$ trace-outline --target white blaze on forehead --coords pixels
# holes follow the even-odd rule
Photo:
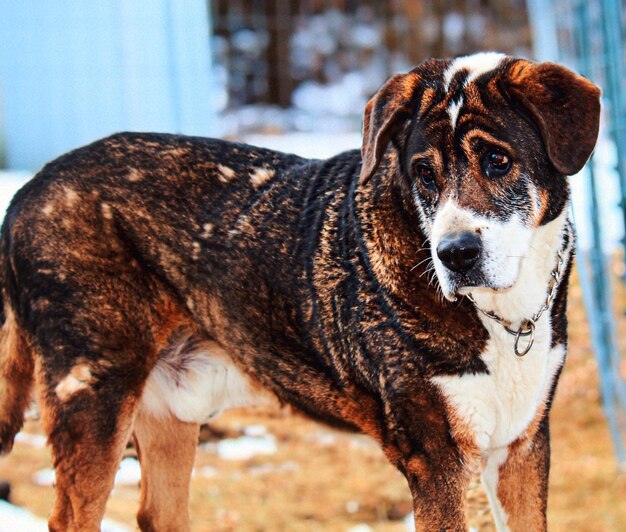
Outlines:
[[[464,87],[481,75],[489,72],[495,70],[506,56],[503,54],[492,52],[486,52],[458,58],[453,61],[444,73],[445,89],[448,90],[452,81],[457,73],[461,71],[467,71],[468,75],[464,82]],[[460,110],[464,102],[462,98],[458,101],[453,101],[448,108],[448,112],[451,122],[453,132],[454,131]]]
[[[464,83],[465,86],[481,75],[496,69],[500,64],[502,60],[506,57],[504,54],[493,52],[484,52],[458,58],[453,61],[444,73],[445,88],[448,89],[452,80],[458,71],[468,70],[468,75]]]
[[[454,131],[458,117],[459,111],[463,103],[463,98],[460,98],[459,101],[453,101],[450,105],[448,109],[448,114],[449,114],[452,126],[452,130]]]

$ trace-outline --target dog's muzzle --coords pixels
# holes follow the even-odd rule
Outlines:
[[[437,256],[446,268],[456,273],[464,274],[470,271],[477,263],[482,250],[481,240],[476,234],[468,232],[461,232],[463,233],[450,234],[443,237],[437,247]]]

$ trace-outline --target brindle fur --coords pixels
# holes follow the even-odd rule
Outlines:
[[[391,461],[405,474],[413,495],[417,528],[461,530],[465,525],[463,498],[475,450],[472,441],[453,436],[452,423],[440,392],[429,378],[488,371],[480,356],[489,333],[468,301],[446,302],[428,281],[428,242],[414,204],[414,182],[408,169],[413,158],[428,149],[437,149],[441,174],[457,175],[459,188],[469,187],[484,211],[497,214],[505,199],[522,194],[513,175],[504,187],[478,178],[461,146],[453,141],[441,115],[461,85],[457,78],[448,92],[440,81],[448,61],[431,61],[386,86],[367,107],[364,154],[352,150],[322,162],[219,140],[159,134],[120,133],[72,152],[46,165],[14,198],[2,229],[1,270],[7,320],[15,319],[20,348],[12,357],[14,369],[4,369],[22,399],[3,404],[0,442],[7,451],[20,424],[34,359],[41,406],[57,473],[57,496],[50,520],[51,530],[97,530],[123,448],[132,433],[144,384],[159,355],[182,330],[220,345],[257,385],[316,420],[365,432],[375,438]],[[532,169],[538,189],[549,201],[542,224],[556,216],[567,200],[567,185],[548,157],[536,123],[500,85],[513,63],[506,63],[498,77],[486,79],[471,96],[472,104],[456,123],[459,134],[478,117]],[[189,442],[197,437],[197,426],[176,421],[160,426],[140,413],[135,430],[141,456],[157,463],[144,482],[166,477],[165,455],[185,478],[173,477],[171,485],[184,491],[190,468]],[[520,445],[505,470],[513,479],[501,488],[517,498],[521,482],[538,482],[537,489],[521,491],[539,510],[534,520],[544,525],[549,448],[547,407],[525,439],[541,445]],[[188,527],[187,519],[156,508],[165,502],[154,488],[144,487],[139,522],[143,530]],[[563,281],[552,310],[553,344],[566,342],[566,285]],[[90,373],[69,382],[77,391],[65,398],[54,390],[81,363]],[[438,200],[425,194],[421,198],[427,209]],[[187,435],[178,452],[174,434]],[[523,462],[535,465],[515,474]],[[186,492],[175,499],[186,505]],[[380,102],[389,104],[382,117]]]

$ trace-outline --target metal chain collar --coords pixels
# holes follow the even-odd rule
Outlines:
[[[556,295],[560,283],[562,279],[562,269],[565,262],[564,253],[568,246],[571,238],[571,234],[568,224],[567,231],[567,238],[565,248],[558,251],[557,258],[557,263],[551,274],[551,285],[544,303],[542,307],[530,318],[522,322],[517,330],[511,329],[509,321],[505,320],[492,311],[486,311],[481,308],[470,294],[465,295],[471,301],[475,308],[487,317],[501,324],[506,331],[513,336],[515,336],[514,349],[516,356],[521,357],[525,356],[533,346],[535,337],[535,325],[545,311],[549,309]],[[520,351],[520,338],[529,336],[527,345]]]

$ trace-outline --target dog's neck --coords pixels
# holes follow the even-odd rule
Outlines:
[[[486,289],[474,289],[471,294],[478,307],[485,311],[494,313],[501,318],[509,322],[515,328],[536,314],[545,303],[552,283],[552,273],[555,269],[559,260],[558,253],[562,252],[565,265],[569,261],[573,247],[573,239],[567,214],[567,207],[563,212],[551,222],[537,228],[531,240],[528,253],[521,261],[520,270],[517,280],[512,288],[497,292]]]
[[[387,290],[411,306],[417,305],[425,299],[432,299],[434,303],[443,301],[443,297],[433,285],[429,285],[429,271],[430,267],[428,241],[419,224],[419,217],[410,203],[410,196],[404,194],[397,182],[397,160],[391,157],[382,164],[388,166],[371,180],[367,187],[360,190],[358,200],[363,236],[368,252],[369,263],[379,283]]]

